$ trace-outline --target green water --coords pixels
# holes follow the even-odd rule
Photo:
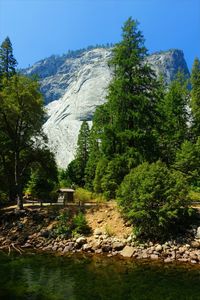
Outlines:
[[[47,300],[62,300],[94,300],[113,300],[166,300],[183,300],[196,300],[200,299],[200,269],[187,266],[163,265],[120,260],[115,258],[97,257],[93,258],[81,256],[61,257],[57,257],[50,255],[28,254],[21,256],[8,256],[0,251],[0,299],[3,300],[27,299],[32,300],[36,299]]]

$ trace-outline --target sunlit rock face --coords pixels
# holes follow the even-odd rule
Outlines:
[[[147,61],[152,66],[155,71],[157,76],[162,76],[166,84],[168,84],[173,80],[174,80],[178,71],[182,72],[187,76],[185,77],[189,77],[189,71],[186,62],[184,58],[184,54],[182,50],[172,49],[173,50],[165,51],[161,51],[157,53],[151,54],[153,55],[148,56]]]
[[[74,157],[79,130],[83,120],[87,120],[91,123],[93,115],[97,107],[106,101],[107,88],[112,76],[112,71],[108,65],[108,60],[111,58],[112,50],[108,48],[98,48],[79,53],[73,57],[69,58],[65,55],[61,56],[53,56],[38,62],[23,72],[28,75],[36,74],[40,77],[41,89],[44,96],[47,110],[48,118],[44,126],[44,130],[48,137],[49,143],[49,147],[55,154],[57,163],[60,168],[66,168],[69,163]],[[152,66],[158,76],[161,74],[168,85],[175,77],[178,70],[182,70],[189,77],[189,73],[182,50],[168,50],[170,51],[161,52],[148,56],[147,60]]]

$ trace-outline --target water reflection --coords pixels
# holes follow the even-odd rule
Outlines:
[[[111,259],[99,257],[91,258],[82,256],[64,257],[55,257],[50,255],[28,254],[24,256],[19,256],[9,257],[4,254],[0,253],[0,262],[1,266],[0,271],[0,299],[4,300],[15,299],[25,300],[26,299],[33,300],[37,299],[48,300],[122,300],[128,299],[133,300],[198,300],[200,299],[200,270],[192,268],[166,265],[147,264],[130,261]]]

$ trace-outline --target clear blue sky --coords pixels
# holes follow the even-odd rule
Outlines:
[[[73,50],[97,44],[110,42],[114,43],[119,41],[121,37],[121,28],[125,20],[130,16],[136,19],[140,22],[140,27],[146,40],[145,44],[150,53],[159,50],[166,50],[170,48],[178,48],[183,50],[190,69],[196,55],[200,58],[200,0],[0,0],[0,44],[4,40],[6,36],[9,36],[12,42],[15,56],[19,64],[19,67],[25,67],[41,59],[49,56],[53,54],[63,54],[69,49]]]

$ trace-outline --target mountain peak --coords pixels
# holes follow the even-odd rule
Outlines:
[[[112,71],[108,66],[108,62],[112,55],[112,48],[99,47],[72,53],[67,55],[59,56],[54,55],[38,62],[28,69],[24,70],[24,73],[29,75],[36,74],[40,77],[41,90],[45,98],[45,102],[47,104],[48,119],[44,125],[44,130],[48,136],[50,149],[54,152],[59,167],[66,168],[69,163],[74,157],[79,129],[83,120],[87,120],[91,122],[94,113],[97,107],[106,101],[107,88],[112,76]],[[148,56],[145,61],[151,64],[157,75],[162,75],[168,85],[175,77],[178,71],[181,70],[189,77],[189,72],[184,57],[183,51],[176,49],[171,49],[167,51],[161,51]]]

